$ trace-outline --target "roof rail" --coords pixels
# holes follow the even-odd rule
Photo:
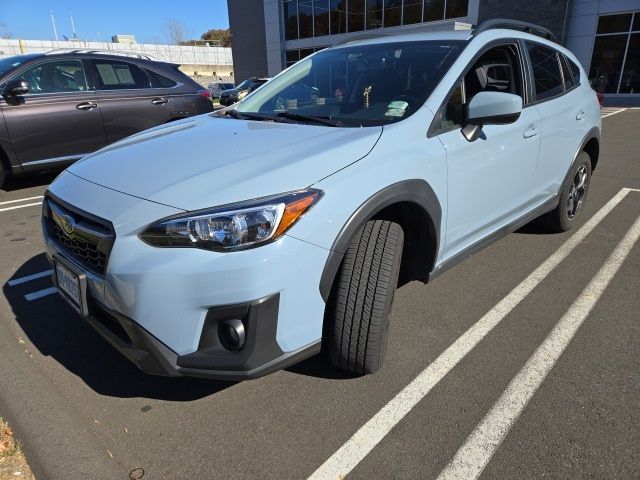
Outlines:
[[[399,31],[396,29],[389,30],[384,28],[379,28],[371,31],[367,31],[360,33],[352,34],[346,34],[346,37],[329,46],[331,47],[336,47],[354,41],[366,40],[386,37],[409,33],[434,33],[435,31],[429,28],[429,25],[424,23],[420,23],[418,24],[413,24],[409,26],[405,26]],[[469,24],[462,22],[451,21],[456,25],[463,27],[459,29],[437,31],[437,32],[450,31],[464,31],[471,32]]]
[[[542,26],[518,20],[502,19],[492,19],[481,22],[473,31],[473,35],[476,35],[485,31],[492,29],[502,28],[522,31],[559,43],[558,39],[552,31]]]
[[[46,52],[45,55],[56,54],[63,54],[67,53],[76,54],[94,54],[107,55],[120,56],[148,60],[157,61],[157,59],[149,55],[135,52],[120,50],[111,50],[89,49],[60,48],[59,48]]]

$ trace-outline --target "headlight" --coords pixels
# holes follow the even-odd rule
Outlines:
[[[275,240],[291,227],[302,215],[322,197],[323,192],[315,189],[307,189],[273,197],[266,198],[173,216],[160,220],[146,228],[139,236],[144,242],[157,247],[189,247],[220,251],[236,250],[253,247]]]

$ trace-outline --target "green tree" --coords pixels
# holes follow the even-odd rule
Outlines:
[[[219,45],[223,47],[231,47],[231,34],[230,29],[212,29],[202,34],[201,39],[207,41],[211,42],[215,45]]]

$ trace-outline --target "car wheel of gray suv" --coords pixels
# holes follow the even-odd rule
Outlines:
[[[564,232],[570,230],[574,225],[582,212],[587,196],[590,184],[591,176],[591,160],[589,155],[583,151],[578,154],[570,175],[565,182],[560,193],[560,197],[558,207],[541,218],[542,222],[546,228],[554,232]]]
[[[327,330],[329,355],[333,364],[340,368],[356,374],[367,374],[376,372],[382,365],[386,348],[389,317],[399,274],[404,240],[404,234],[401,226],[390,221],[372,220],[367,222],[350,244],[338,273],[330,301],[327,307],[328,332]]]

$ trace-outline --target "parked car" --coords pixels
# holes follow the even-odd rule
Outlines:
[[[220,104],[226,106],[232,105],[242,99],[248,94],[255,90],[267,82],[270,79],[266,77],[253,77],[244,81],[235,88],[223,91],[220,96]]]
[[[157,374],[243,379],[264,375],[326,349],[333,364],[356,374],[374,373],[382,366],[395,287],[414,280],[428,282],[495,240],[537,218],[551,231],[567,231],[579,223],[599,156],[601,120],[597,98],[575,56],[555,42],[516,28],[552,33],[528,24],[490,21],[473,31],[413,32],[348,41],[308,56],[229,109],[145,131],[86,157],[57,178],[45,194],[42,220],[47,256],[53,264],[54,282],[65,299],[116,348],[143,370]],[[487,65],[508,65],[507,85],[487,82]],[[211,154],[212,137],[216,138],[216,154]]]
[[[224,82],[212,82],[207,87],[211,94],[213,99],[219,99],[222,92],[228,90],[234,89],[235,87],[234,83]]]
[[[11,175],[64,167],[76,160],[106,145],[143,130],[165,123],[195,115],[212,111],[211,94],[177,69],[178,65],[151,60],[147,57],[125,54],[118,55],[90,50],[55,50],[48,53],[13,56],[0,60],[0,188]]]

